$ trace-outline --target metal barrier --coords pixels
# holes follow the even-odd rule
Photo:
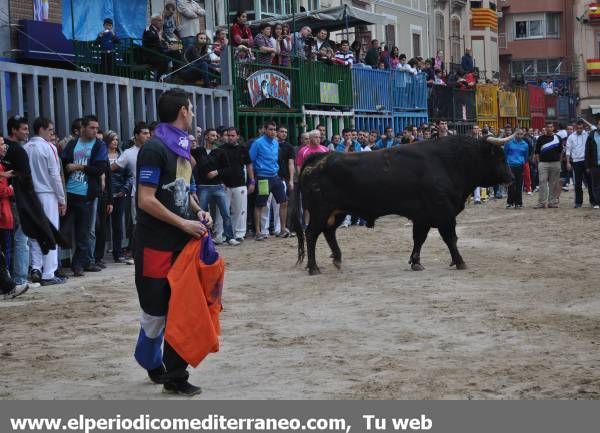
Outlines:
[[[544,90],[540,87],[529,85],[528,87],[529,101],[529,105],[531,121],[531,127],[535,129],[542,129],[545,125],[546,114],[546,110],[544,94]]]
[[[352,81],[351,68],[346,66],[315,61],[305,60],[300,60],[300,84],[299,89],[301,96],[302,104],[306,106],[331,106],[352,107],[353,103],[352,96]]]
[[[157,100],[162,92],[171,88],[180,87],[190,93],[196,116],[196,125],[204,128],[233,124],[232,95],[230,91],[189,86],[181,86],[116,77],[4,62],[0,62],[0,124],[5,135],[7,118],[17,114],[26,115],[31,122],[35,117],[43,116],[53,120],[59,135],[65,136],[69,133],[72,120],[85,114],[94,113],[99,117],[102,128],[115,130],[123,139],[132,136],[134,123],[138,120],[157,121]]]
[[[476,105],[475,90],[461,90],[445,86],[432,86],[429,98],[429,118],[433,121],[445,120],[457,123],[467,123],[471,124],[475,123],[477,117],[476,112]]]
[[[277,126],[284,126],[288,128],[288,141],[297,146],[299,134],[303,131],[303,122],[302,113],[298,112],[296,113],[292,112],[288,113],[244,112],[240,112],[237,117],[237,121],[236,126],[239,128],[241,136],[246,140],[258,137],[258,129],[267,121],[274,121]]]
[[[360,130],[365,130],[367,131],[376,130],[380,132],[380,135],[384,133],[385,128],[390,127],[394,127],[393,123],[393,119],[391,113],[372,114],[370,113],[355,113],[354,118],[354,125],[355,129]],[[401,132],[395,130],[395,133]]]
[[[333,134],[341,134],[343,129],[351,127],[354,115],[354,111],[331,111],[309,110],[303,110],[304,125],[307,131],[314,130],[320,124],[325,126],[327,138],[331,138]]]
[[[531,121],[529,109],[529,96],[528,89],[520,87],[515,89],[515,92],[517,100],[517,126],[524,128],[531,128]]]
[[[373,112],[392,111],[392,97],[390,89],[390,83],[391,75],[390,71],[362,68],[352,68],[353,99],[354,103],[354,110],[362,112]]]
[[[413,112],[395,112],[392,114],[393,126],[395,133],[398,133],[404,130],[407,126],[411,126],[420,127],[423,123],[428,123],[428,119],[427,112],[419,111],[415,111]]]
[[[573,114],[574,110],[574,104],[572,98],[568,96],[558,96],[557,101],[557,116],[559,121],[564,123],[568,123],[572,119],[574,118]]]
[[[394,111],[403,111],[428,110],[428,90],[425,73],[419,73],[415,75],[404,71],[391,71],[392,103],[392,107]]]
[[[481,84],[476,87],[476,102],[477,120],[478,124],[483,125],[487,124],[491,127],[494,127],[497,131],[498,125],[498,85]]]
[[[501,128],[508,124],[513,128],[517,128],[517,116],[518,112],[517,105],[517,97],[515,92],[509,91],[504,91],[498,90],[498,106],[499,124]]]
[[[472,132],[473,128],[476,124],[477,123],[467,122],[456,122],[458,123],[453,123],[451,126],[452,129],[455,130],[458,135],[472,135]]]

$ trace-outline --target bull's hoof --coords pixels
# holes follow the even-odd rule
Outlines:
[[[414,271],[423,271],[425,268],[419,263],[414,263],[412,264],[411,265],[411,269]]]
[[[460,263],[456,265],[456,269],[459,270],[463,270],[467,269],[467,267],[466,263],[462,262],[464,263]]]
[[[317,275],[321,274],[321,272],[319,268],[317,267],[313,268],[309,268],[309,275]]]
[[[334,259],[333,262],[333,264],[338,270],[341,269],[341,265],[342,263],[341,259]]]

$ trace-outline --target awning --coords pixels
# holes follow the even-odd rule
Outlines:
[[[600,105],[590,105],[589,107],[591,110],[592,114],[600,114]]]
[[[291,25],[295,19],[295,32],[304,26],[308,26],[314,31],[323,28],[329,31],[336,31],[360,25],[385,25],[388,18],[383,15],[370,12],[354,7],[347,5],[344,5],[335,7],[287,15],[279,17],[272,17],[250,22],[249,25],[255,30],[263,23],[287,23]]]

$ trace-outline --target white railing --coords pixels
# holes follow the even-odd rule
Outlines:
[[[196,124],[202,128],[233,125],[232,91],[228,90],[203,88],[195,86],[182,86],[81,72],[4,62],[0,61],[0,130],[6,135],[6,120],[15,114],[26,115],[31,122],[35,117],[42,116],[52,119],[60,136],[66,136],[70,131],[71,121],[86,114],[96,114],[99,118],[101,126],[104,130],[113,129],[123,138],[132,137],[134,122],[142,120],[150,122],[158,119],[157,112],[157,100],[162,92],[171,88],[180,87],[190,93],[196,116]]]

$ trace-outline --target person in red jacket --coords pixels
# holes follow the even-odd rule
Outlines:
[[[231,32],[232,46],[236,47],[240,45],[244,45],[248,48],[252,48],[254,43],[251,29],[246,25],[247,21],[247,13],[244,11],[238,11],[235,17],[235,21],[231,28]]]
[[[27,284],[20,286],[17,290],[16,285],[10,276],[8,269],[10,269],[12,237],[12,232],[14,228],[14,222],[11,204],[11,199],[14,195],[14,191],[12,187],[9,183],[9,179],[14,176],[13,171],[6,171],[5,167],[0,161],[0,261],[0,291],[4,299],[12,299],[26,292],[29,289]],[[0,160],[4,159],[8,147],[1,135],[0,138]]]

